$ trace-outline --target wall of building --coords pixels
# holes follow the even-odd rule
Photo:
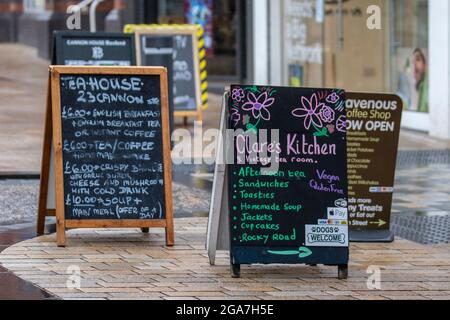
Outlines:
[[[67,30],[66,22],[68,17],[67,10],[68,6],[79,3],[81,1],[67,0],[43,0],[39,2],[29,2],[27,6],[24,0],[0,0],[0,42],[17,42],[36,47],[40,56],[46,59],[50,59],[52,34],[54,30]],[[105,0],[97,7],[97,29],[100,31],[108,30],[115,31],[121,31],[124,21],[124,16],[125,0]],[[81,19],[82,23],[82,30],[89,30],[88,14],[83,14]],[[34,7],[30,6],[30,3],[39,3]],[[136,0],[129,0],[126,2],[133,2]]]
[[[261,6],[262,1],[254,0],[260,7],[257,12],[265,7],[269,15],[259,14],[259,22],[254,25],[258,39],[252,42],[259,53],[265,46],[269,55],[269,64],[264,68],[265,56],[255,53],[254,58],[258,67],[254,72],[255,80],[264,78],[265,73],[271,85],[293,85],[290,68],[297,65],[301,67],[300,78],[296,83],[302,86],[315,86],[338,87],[353,91],[385,92],[398,93],[401,77],[408,76],[412,91],[416,90],[417,76],[412,53],[418,48],[425,56],[425,73],[430,85],[425,86],[429,94],[423,96],[428,100],[429,112],[414,111],[414,106],[408,105],[406,99],[402,127],[426,132],[434,137],[450,139],[450,2],[446,0],[413,0],[399,3],[392,0],[351,0],[343,3],[342,33],[339,32],[339,20],[336,14],[337,2],[325,4],[325,17],[317,16],[309,11],[308,3],[314,5],[319,2],[313,0],[282,0]],[[381,8],[382,26],[381,30],[369,30],[366,23],[369,16],[366,9],[371,5],[377,5]],[[320,43],[323,59],[315,58],[296,57],[294,53],[303,50],[311,51]],[[270,27],[268,32],[264,37],[261,26],[266,24]],[[268,39],[268,45],[260,40],[264,38]],[[291,26],[298,26],[296,30]]]

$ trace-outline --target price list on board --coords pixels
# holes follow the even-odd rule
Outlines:
[[[79,220],[86,219],[104,220],[109,219],[127,220],[148,219],[165,219],[164,194],[164,172],[161,109],[160,77],[151,75],[134,76],[120,75],[78,75],[61,75],[61,112],[65,215],[67,219]]]

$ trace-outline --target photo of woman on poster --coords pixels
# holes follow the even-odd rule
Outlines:
[[[429,85],[428,76],[428,64],[425,49],[417,48],[413,50],[409,48],[403,48],[398,50],[398,66],[403,69],[398,70],[399,75],[397,87],[397,93],[403,100],[405,105],[405,109],[409,111],[425,113],[429,113],[428,98],[428,89]]]

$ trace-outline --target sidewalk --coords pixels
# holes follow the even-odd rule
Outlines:
[[[206,218],[191,219],[176,219],[176,246],[168,249],[164,245],[164,233],[153,230],[147,236],[136,230],[75,230],[69,232],[67,248],[57,248],[54,235],[45,236],[19,243],[0,253],[0,263],[20,277],[61,298],[68,299],[217,299],[221,300],[262,299],[283,299],[318,300],[339,299],[349,300],[360,299],[378,300],[383,299],[450,299],[450,250],[448,246],[422,246],[402,239],[390,244],[351,244],[349,280],[337,280],[337,267],[282,266],[278,265],[265,266],[257,265],[242,267],[242,279],[232,279],[229,273],[228,253],[219,253],[216,267],[209,265],[204,243],[206,235]],[[366,271],[369,266],[379,266],[381,270],[381,290],[368,290],[367,285],[368,275]],[[67,289],[67,270],[69,266],[80,268],[81,284],[79,289]]]
[[[36,57],[36,51],[22,45],[8,44],[0,44],[0,136],[0,172],[11,171],[28,172],[32,171],[40,172],[40,163],[45,104],[47,85],[47,77],[48,63]]]

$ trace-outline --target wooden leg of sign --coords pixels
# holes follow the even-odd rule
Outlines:
[[[166,244],[169,248],[170,247],[174,246],[174,241],[175,243],[174,236],[174,229],[173,220],[167,222],[166,233]]]
[[[60,247],[65,247],[66,245],[66,236],[65,231],[64,221],[62,221],[57,218],[57,246]]]
[[[38,210],[37,225],[37,235],[43,235],[45,231],[45,221],[47,210],[47,201],[49,181],[50,170],[51,152],[52,130],[52,120],[51,97],[51,85],[50,78],[49,76],[47,92],[46,110],[44,126],[43,149],[41,163],[40,185],[39,198]]]
[[[232,278],[239,278],[241,277],[240,264],[235,264],[231,263],[230,265],[230,269]]]
[[[53,138],[53,142],[55,174],[55,194],[56,208],[55,215],[56,213],[57,236],[57,243],[58,247],[66,247],[66,233],[65,235],[66,227],[65,217],[64,196],[64,181],[63,174],[64,176],[63,163],[63,145],[61,133],[62,132],[61,115],[61,106],[58,102],[52,105],[52,116]],[[53,70],[51,70],[51,81],[52,87],[51,91],[52,101],[60,101],[60,89],[59,87],[60,83],[59,74]]]
[[[183,125],[186,126],[187,126],[188,122],[188,117],[183,117]]]
[[[348,279],[348,265],[339,265],[338,268],[338,279],[340,280],[344,280]]]
[[[148,234],[150,230],[148,229],[150,228],[141,228],[142,233],[147,234]]]

